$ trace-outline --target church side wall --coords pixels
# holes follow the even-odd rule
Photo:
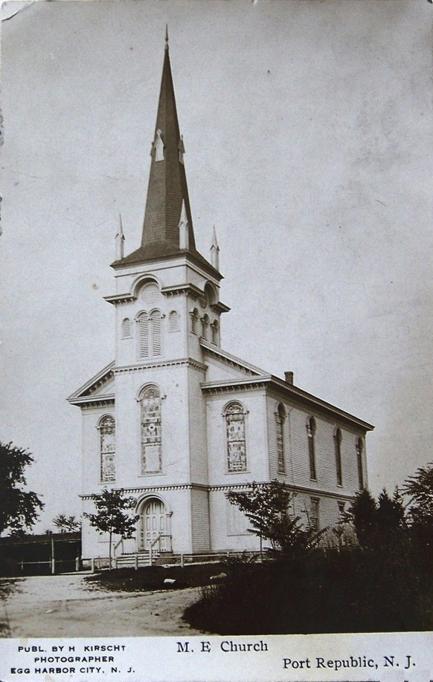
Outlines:
[[[167,484],[189,483],[188,430],[187,373],[186,365],[153,368],[143,367],[135,371],[116,374],[116,407],[118,430],[116,436],[116,455],[118,463],[118,477],[115,483],[122,487],[132,487]],[[159,389],[161,396],[161,430],[162,452],[162,473],[142,475],[140,469],[141,447],[140,418],[140,406],[137,399],[141,388],[149,384],[155,384]]]
[[[209,506],[209,494],[207,490],[193,488],[191,491],[191,520],[192,552],[206,552],[210,550]]]
[[[207,484],[208,480],[208,465],[206,411],[206,404],[202,392],[200,383],[204,380],[204,371],[194,368],[190,368],[188,372],[188,417],[189,441],[190,465],[190,478],[193,483],[198,483]]]
[[[220,393],[206,396],[207,410],[207,420],[209,481],[210,485],[235,485],[239,483],[269,480],[269,470],[267,448],[266,404],[264,391],[262,389],[255,391]],[[247,471],[233,473],[228,471],[227,462],[227,443],[226,424],[224,413],[226,406],[233,401],[239,401],[245,410],[245,432],[247,463]]]
[[[226,497],[227,488],[212,490],[209,495],[211,526],[211,547],[212,551],[241,551],[245,550],[254,551],[258,551],[260,547],[259,538],[253,534],[247,531],[248,525],[248,520],[235,506],[230,504]]]
[[[316,424],[315,443],[316,465],[316,481],[310,478],[308,450],[308,439],[306,427],[306,420],[310,413],[293,408],[290,413],[291,438],[292,444],[293,484],[306,486],[319,490],[323,488],[336,494],[354,495],[358,489],[358,475],[356,449],[356,439],[362,432],[356,433],[341,425],[321,415],[315,415]],[[334,434],[336,426],[339,426],[342,433],[341,450],[343,485],[339,486],[337,482]]]
[[[100,419],[105,415],[115,416],[114,404],[108,406],[83,409],[82,412],[82,493],[87,494],[97,492],[104,487],[101,483],[100,437],[98,426]]]

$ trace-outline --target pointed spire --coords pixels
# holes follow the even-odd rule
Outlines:
[[[168,45],[168,27],[166,27],[164,57],[157,114],[151,151],[151,161],[141,245],[138,249],[121,260],[123,265],[174,256],[180,252],[186,252],[204,267],[211,268],[210,263],[196,250],[184,163],[184,155],[185,151],[183,139],[180,134]],[[120,265],[120,261],[112,265]]]
[[[121,260],[124,256],[124,249],[125,239],[121,214],[119,212],[119,226],[117,234],[115,236],[115,246],[116,260]]]
[[[212,241],[210,249],[210,261],[213,267],[217,270],[219,270],[219,255],[220,249],[218,244],[215,225],[213,227],[213,234]]]
[[[182,207],[184,206],[188,228],[188,249],[195,250],[195,244],[183,158],[184,148],[179,128],[168,46],[168,29],[166,26],[164,59],[155,131],[151,154],[151,163],[142,239],[142,247],[149,257],[160,257],[171,254],[179,249],[179,229]]]

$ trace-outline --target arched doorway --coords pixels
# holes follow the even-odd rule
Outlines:
[[[145,500],[139,510],[139,518],[138,549],[140,551],[149,550],[151,546],[160,551],[170,551],[171,547],[171,538],[169,526],[169,515],[163,502],[159,498],[153,497]]]

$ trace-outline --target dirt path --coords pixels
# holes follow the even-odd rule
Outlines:
[[[13,581],[13,588],[0,602],[0,622],[7,626],[0,630],[0,637],[62,637],[170,635],[179,634],[185,635],[201,633],[189,627],[181,618],[185,608],[199,598],[199,588],[190,588],[182,590],[126,593],[92,589],[83,575],[62,575],[29,577],[9,580],[0,578],[0,595],[6,592],[5,588]]]

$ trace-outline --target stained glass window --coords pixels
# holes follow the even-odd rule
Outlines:
[[[115,419],[111,416],[107,415],[102,418],[99,424],[100,442],[100,472],[101,482],[109,482],[115,480]]]
[[[241,472],[247,470],[246,441],[245,436],[245,411],[240,403],[235,402],[228,405],[225,410],[227,449],[227,468],[229,472]]]
[[[155,386],[148,386],[143,390],[140,400],[141,422],[141,474],[161,472],[162,468],[161,439],[161,406],[159,389]]]

